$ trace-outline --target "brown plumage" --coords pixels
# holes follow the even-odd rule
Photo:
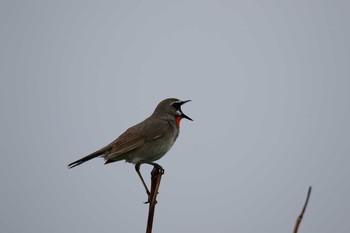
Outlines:
[[[72,168],[99,156],[104,158],[106,164],[122,160],[135,164],[150,163],[159,159],[171,148],[178,136],[179,132],[179,123],[182,118],[193,120],[184,114],[181,109],[181,105],[189,101],[181,101],[175,98],[169,98],[160,102],[151,116],[140,123],[131,127],[128,129],[110,144],[84,157],[69,164],[68,167]]]

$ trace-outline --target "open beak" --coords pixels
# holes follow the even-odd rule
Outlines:
[[[186,115],[182,112],[182,118],[185,118],[191,121],[193,121],[193,119],[192,119]]]
[[[182,118],[185,118],[191,121],[193,121],[191,118],[186,115],[181,111],[182,115]],[[192,100],[185,100],[187,101],[182,101],[180,102],[180,106],[190,101]]]

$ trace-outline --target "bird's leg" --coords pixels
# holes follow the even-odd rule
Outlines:
[[[160,183],[161,176],[164,174],[164,170],[159,164],[151,162],[145,162],[146,164],[153,165],[153,168],[151,172],[151,191],[149,195],[148,196],[148,201],[144,204],[150,203],[150,205],[154,205],[158,202],[156,200],[156,196],[157,196]]]
[[[149,189],[148,189],[146,184],[140,172],[140,169],[141,163],[136,163],[135,168],[135,169],[138,174],[138,175],[141,180],[144,187],[148,196],[150,195],[150,193]]]

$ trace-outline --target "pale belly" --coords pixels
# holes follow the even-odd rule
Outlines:
[[[148,143],[144,145],[140,148],[134,151],[130,152],[125,160],[130,163],[137,164],[135,163],[153,162],[160,159],[161,158],[168,152],[173,145],[176,139],[175,137],[175,139],[161,140],[156,140],[152,142]]]

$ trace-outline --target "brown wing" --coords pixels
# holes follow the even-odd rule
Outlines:
[[[145,121],[130,128],[117,138],[112,144],[112,148],[106,157],[105,155],[106,163],[117,161],[125,159],[123,155],[136,149],[151,141],[161,138],[166,130],[163,126],[168,127],[168,124],[158,120],[152,119],[151,121],[148,117]]]
[[[127,131],[124,133],[115,140],[112,144],[112,148],[110,152],[105,158],[107,160],[114,160],[119,156],[123,154],[127,153],[141,146],[145,143],[145,138],[135,133],[129,132]]]

